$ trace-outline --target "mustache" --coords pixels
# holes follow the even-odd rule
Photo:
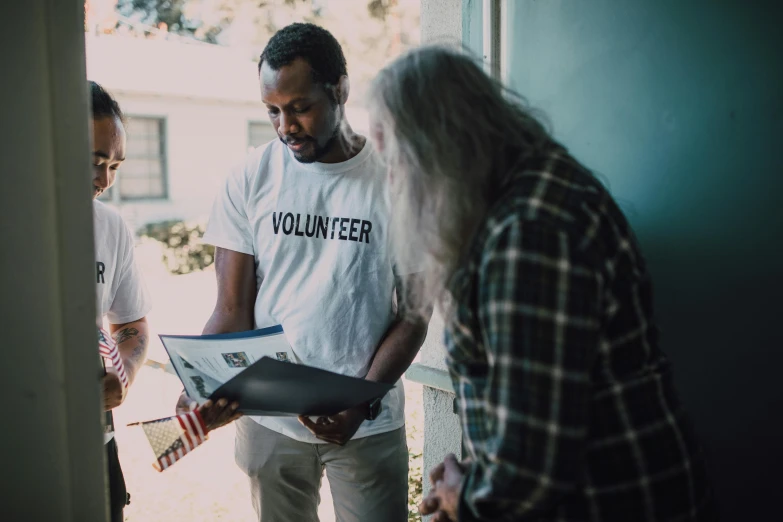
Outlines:
[[[314,141],[312,137],[307,136],[305,137],[300,138],[286,137],[281,137],[279,138],[283,143],[288,144],[307,142],[309,142]]]

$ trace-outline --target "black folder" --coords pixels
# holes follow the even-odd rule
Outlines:
[[[257,361],[214,391],[209,398],[214,401],[223,398],[240,403],[238,410],[247,415],[278,416],[331,416],[361,404],[383,396],[392,389],[393,385],[351,377],[304,365],[280,361],[267,357],[263,357]]]

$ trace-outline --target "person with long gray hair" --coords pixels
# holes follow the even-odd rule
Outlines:
[[[461,51],[443,47],[423,47],[402,56],[381,71],[369,89],[371,136],[389,171],[392,208],[392,245],[397,264],[423,268],[423,284],[405,291],[412,314],[436,304],[445,321],[447,360],[456,393],[467,459],[459,463],[453,454],[429,473],[433,488],[420,507],[421,514],[434,514],[432,521],[713,521],[715,514],[703,453],[673,385],[671,365],[659,345],[658,331],[653,313],[651,279],[629,223],[604,186],[554,139],[523,100],[489,77],[474,59]]]

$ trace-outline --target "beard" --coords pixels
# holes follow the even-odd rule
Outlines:
[[[339,121],[334,128],[330,137],[323,145],[319,145],[314,138],[308,137],[303,140],[306,144],[301,151],[290,150],[298,162],[307,164],[316,162],[333,150],[334,147],[339,145],[340,127]],[[281,137],[278,139],[288,146],[288,142]]]

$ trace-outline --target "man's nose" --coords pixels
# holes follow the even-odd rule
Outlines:
[[[299,133],[300,127],[297,120],[293,115],[289,114],[282,113],[279,120],[280,124],[280,134],[284,136],[295,134]]]
[[[96,168],[96,175],[94,179],[94,185],[101,189],[105,190],[109,185],[109,171],[108,166],[104,168]]]

